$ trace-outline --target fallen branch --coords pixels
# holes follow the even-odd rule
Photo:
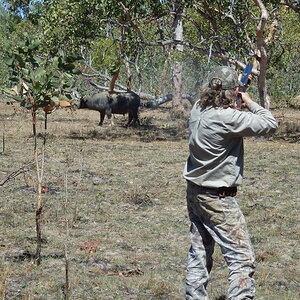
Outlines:
[[[141,106],[147,108],[155,108],[159,106],[160,105],[173,100],[173,94],[168,94],[152,101],[147,102],[145,103],[141,103]],[[193,103],[192,96],[188,94],[183,94],[182,97],[183,99],[187,99],[193,106]]]
[[[28,172],[31,166],[35,165],[35,161],[26,164],[22,167],[15,171],[14,171],[7,176],[3,179],[0,182],[0,186],[2,186],[8,181],[15,178],[16,177],[21,174]]]
[[[147,108],[155,108],[160,105],[167,102],[172,100],[173,99],[173,95],[172,94],[168,94],[155,100],[144,103],[141,103],[141,106]]]

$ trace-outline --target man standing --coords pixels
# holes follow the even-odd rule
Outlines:
[[[187,181],[187,205],[191,226],[191,245],[188,255],[186,282],[186,299],[201,300],[209,300],[206,289],[213,261],[212,257],[215,243],[221,247],[221,251],[229,269],[229,282],[228,297],[233,300],[240,300],[253,299],[255,292],[255,283],[252,277],[254,270],[254,255],[247,229],[245,219],[235,199],[237,188],[242,182],[243,168],[243,137],[252,136],[260,136],[274,132],[278,126],[276,121],[270,112],[251,100],[247,93],[239,93],[242,99],[242,106],[248,109],[248,112],[235,109],[236,88],[239,84],[237,74],[233,68],[221,66],[216,68],[211,71],[201,91],[200,99],[194,106],[190,115],[189,128],[190,132],[189,143],[190,154],[185,165],[184,176]]]

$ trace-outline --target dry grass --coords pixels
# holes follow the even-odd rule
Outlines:
[[[28,177],[34,178],[34,170],[28,170],[26,183],[22,174],[1,187],[0,212],[0,294],[2,299],[62,299],[64,280],[64,243],[66,238],[64,209],[65,195],[65,177],[68,176],[68,218],[71,224],[68,245],[70,264],[71,299],[183,299],[183,291],[186,257],[189,241],[189,224],[185,204],[185,183],[181,175],[184,162],[187,156],[186,121],[178,119],[170,120],[168,106],[155,110],[145,110],[141,112],[141,128],[123,128],[127,118],[118,115],[115,127],[97,127],[99,113],[84,110],[72,112],[58,110],[49,117],[49,134],[47,145],[45,182],[48,186],[43,215],[43,235],[42,264],[37,268],[33,263],[36,243],[34,218],[36,199],[34,188],[28,184]],[[295,300],[300,298],[299,289],[299,190],[299,143],[295,143],[298,133],[284,133],[284,138],[290,142],[282,140],[282,135],[273,140],[251,139],[246,140],[246,167],[244,183],[239,192],[238,200],[246,215],[257,258],[257,299]],[[20,110],[14,115],[11,107],[1,104],[1,120],[5,126],[4,137],[6,150],[0,156],[1,165],[0,180],[31,160],[33,151],[29,113]],[[219,251],[216,251],[215,260],[209,291],[213,299],[222,299],[227,289],[227,269]]]

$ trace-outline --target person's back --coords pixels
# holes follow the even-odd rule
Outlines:
[[[240,111],[229,107],[225,108],[212,106],[202,107],[196,104],[191,111],[189,126],[190,133],[189,144],[190,154],[184,174],[185,178],[199,185],[207,187],[218,187],[223,186],[227,187],[240,185],[242,180],[243,170],[243,137],[265,135],[274,132],[277,127],[277,123],[269,111],[264,109],[252,101],[250,108],[251,112]]]

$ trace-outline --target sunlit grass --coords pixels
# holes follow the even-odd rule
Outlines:
[[[42,251],[42,264],[37,268],[33,263],[32,256],[35,250],[35,194],[33,189],[27,186],[23,176],[19,176],[1,187],[0,210],[0,296],[9,299],[62,299],[62,287],[64,283],[64,269],[63,252],[66,235],[65,226],[64,204],[66,193],[65,175],[68,175],[67,191],[68,195],[67,215],[70,222],[70,233],[68,245],[70,267],[71,299],[183,299],[186,256],[189,244],[189,224],[185,204],[185,183],[182,177],[182,171],[187,155],[187,132],[180,127],[175,137],[176,121],[170,121],[166,112],[157,111],[161,118],[152,118],[153,111],[143,112],[145,121],[141,129],[122,128],[123,118],[117,119],[115,127],[97,127],[98,115],[87,111],[71,113],[60,110],[49,117],[50,138],[47,145],[45,179],[49,189],[45,196],[42,229],[44,241]],[[257,299],[295,300],[300,298],[299,291],[299,234],[299,144],[284,142],[280,140],[247,139],[245,143],[245,176],[243,185],[239,189],[237,199],[246,216],[257,259],[255,276],[257,283]],[[30,116],[22,112],[6,122],[6,154],[0,156],[1,178],[20,167],[31,159],[32,151]],[[212,299],[220,299],[227,291],[227,267],[217,248],[212,276],[208,289]],[[89,245],[94,245],[94,251],[88,251]],[[33,175],[33,171],[29,171],[27,175]]]

